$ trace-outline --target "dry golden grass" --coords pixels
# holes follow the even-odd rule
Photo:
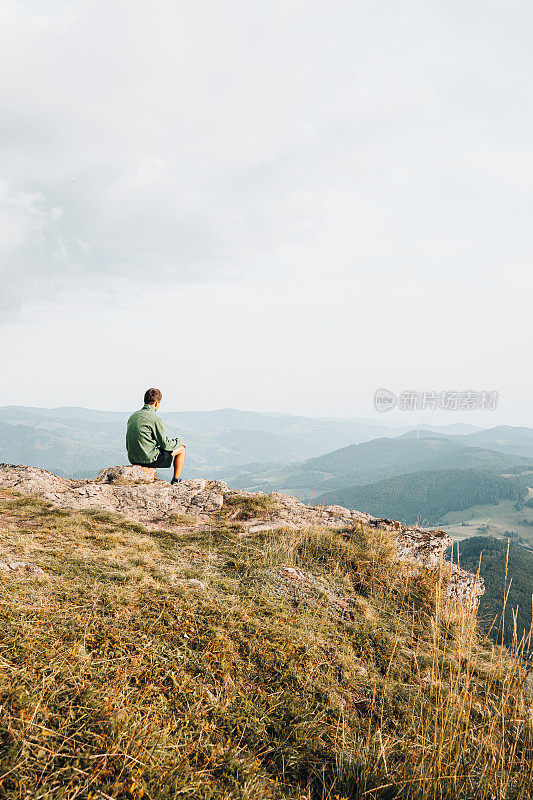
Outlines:
[[[232,496],[226,496],[223,506],[218,515],[222,521],[229,521],[240,522],[261,517],[267,517],[269,513],[275,508],[275,503],[271,498],[266,495],[254,494],[256,495],[246,495],[240,494]]]
[[[445,574],[415,574],[393,561],[393,545],[387,534],[360,526],[339,534],[327,529],[286,530],[242,537],[221,525],[199,531],[149,531],[108,514],[60,512],[37,500],[0,492],[0,538],[4,558],[27,561],[45,570],[44,577],[18,573],[1,576],[3,590],[0,608],[0,795],[5,799],[194,798],[213,800],[256,798],[318,799],[408,798],[424,800],[508,800],[533,797],[532,710],[525,690],[527,675],[523,661],[488,643],[477,631],[474,616],[445,600]],[[347,623],[332,618],[324,601],[297,603],[264,591],[262,576],[289,565],[316,576],[352,602],[361,614]],[[206,590],[184,581],[174,584],[173,578],[200,578]]]

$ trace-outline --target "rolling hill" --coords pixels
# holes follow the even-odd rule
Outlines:
[[[468,445],[462,447],[461,440],[468,437],[449,437],[439,434],[418,432],[417,438],[406,436],[378,438],[359,444],[354,444],[306,461],[300,464],[278,465],[273,464],[265,465],[251,464],[236,470],[224,471],[224,479],[240,488],[289,491],[304,500],[314,499],[327,492],[367,484],[405,474],[428,471],[452,469],[466,469],[502,471],[528,466],[528,459]]]
[[[478,431],[460,437],[461,443],[467,446],[481,447],[500,452],[523,457],[527,459],[533,458],[533,429],[525,427],[500,426],[489,429]],[[456,441],[458,437],[454,437]]]
[[[339,505],[367,512],[375,516],[396,519],[408,524],[420,523],[436,526],[447,512],[465,509],[478,504],[493,503],[505,498],[512,499],[527,496],[527,486],[521,478],[516,477],[508,478],[487,470],[461,469],[445,469],[419,472],[397,476],[366,485],[356,486],[327,493],[317,498],[317,502],[327,505]]]

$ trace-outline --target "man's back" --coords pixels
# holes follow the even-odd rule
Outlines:
[[[131,463],[150,463],[156,459],[159,452],[156,439],[155,430],[155,412],[146,406],[130,415],[127,423],[126,440],[126,445],[129,459]]]
[[[144,394],[144,406],[130,416],[127,423],[126,446],[130,463],[158,469],[166,469],[174,465],[174,475],[170,484],[181,483],[180,477],[184,462],[186,446],[184,442],[178,437],[171,439],[167,437],[163,421],[156,413],[162,398],[161,390],[154,388],[150,388]]]
[[[163,421],[156,413],[153,406],[145,404],[142,408],[132,414],[128,419],[126,437],[126,446],[130,462],[136,464],[151,464],[157,460],[162,450],[172,451],[182,443],[179,439],[168,439],[165,432]]]

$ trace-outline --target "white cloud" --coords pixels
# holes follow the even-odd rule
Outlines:
[[[91,323],[93,315],[107,308],[111,319],[136,296],[144,297],[150,319],[167,296],[186,296],[196,319],[203,314],[202,293],[180,287],[204,286],[206,296],[227,282],[229,295],[239,295],[241,308],[254,307],[256,287],[268,277],[271,314],[284,317],[284,338],[290,336],[290,319],[278,303],[293,301],[294,334],[316,338],[324,308],[376,309],[376,315],[403,314],[406,326],[417,320],[422,353],[408,352],[378,330],[368,337],[369,358],[403,364],[406,370],[435,358],[424,327],[433,320],[455,320],[446,337],[451,351],[460,351],[464,325],[483,326],[492,317],[511,351],[512,334],[527,338],[531,193],[533,108],[527,101],[532,70],[529,36],[533,7],[518,0],[502,5],[491,0],[469,3],[413,0],[409,2],[349,0],[253,3],[201,1],[192,4],[90,0],[41,2],[5,0],[0,10],[0,86],[2,109],[0,132],[0,264],[3,288],[0,315],[9,320],[25,306],[52,310],[67,302]],[[341,334],[327,333],[347,361],[353,347],[349,332],[337,321]],[[211,323],[224,331],[224,307],[210,300]],[[262,314],[260,341],[269,342],[269,323]],[[298,286],[319,287],[304,297]],[[491,355],[479,342],[479,359]],[[445,369],[453,378],[453,358]]]

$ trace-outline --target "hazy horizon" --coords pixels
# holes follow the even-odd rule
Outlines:
[[[532,427],[526,423],[509,423],[492,411],[455,413],[445,411],[422,414],[415,412],[377,412],[344,416],[340,415],[319,415],[285,411],[277,409],[250,409],[234,407],[204,408],[177,408],[167,407],[163,401],[160,410],[161,415],[176,413],[213,413],[227,411],[262,414],[274,416],[290,416],[321,420],[347,420],[399,428],[422,426],[426,425],[433,428],[466,425],[481,429],[485,429],[507,425],[518,427]],[[41,406],[33,404],[0,402],[0,410],[7,408],[27,408],[51,410],[57,410],[73,408],[83,410],[128,414],[142,405],[142,398],[135,406],[118,408],[114,407],[73,405]]]

